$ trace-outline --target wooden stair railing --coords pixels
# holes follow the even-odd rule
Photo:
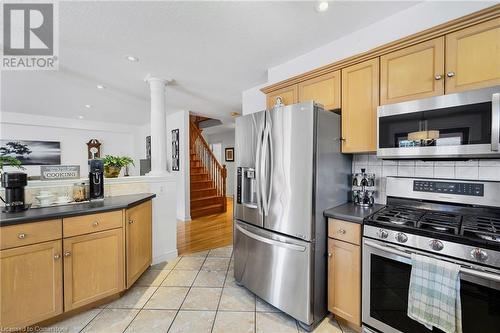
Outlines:
[[[190,120],[190,145],[191,153],[196,154],[196,157],[201,161],[201,165],[208,174],[209,178],[216,190],[217,196],[222,197],[223,212],[227,212],[226,187],[227,170],[225,165],[221,165],[217,160],[203,136],[201,132],[194,122]]]

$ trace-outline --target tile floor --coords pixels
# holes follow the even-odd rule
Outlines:
[[[182,256],[170,261],[154,265],[144,273],[131,289],[120,298],[98,309],[93,309],[79,314],[46,328],[46,331],[56,332],[149,333],[163,332],[222,333],[292,333],[304,332],[298,325],[296,321],[260,299],[244,288],[236,285],[233,275],[232,246]],[[349,332],[348,328],[343,327],[333,318],[327,317],[314,332],[319,333],[334,333]]]

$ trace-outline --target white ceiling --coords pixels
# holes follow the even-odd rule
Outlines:
[[[59,71],[7,71],[2,73],[2,111],[16,112],[74,118],[83,115],[86,120],[133,124],[146,124],[149,120],[149,91],[143,79],[148,73],[176,80],[167,89],[167,112],[185,110],[220,119],[227,124],[232,121],[230,112],[241,112],[241,91],[266,81],[266,69],[279,64],[409,7],[417,3],[404,1],[331,2],[328,12],[318,14],[314,9],[315,2],[154,2],[136,1],[130,2],[100,1],[96,2],[61,2],[59,10],[60,32]],[[125,55],[139,56],[140,62],[132,63],[125,60]],[[98,91],[95,84],[104,84],[108,89]],[[91,104],[93,108],[85,109],[84,104]]]

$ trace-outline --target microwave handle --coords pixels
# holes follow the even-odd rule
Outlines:
[[[491,145],[491,150],[494,151],[499,151],[500,131],[500,93],[494,93],[492,96],[492,112]]]
[[[460,272],[473,276],[496,282],[500,282],[500,275],[490,273],[485,271],[481,271],[461,266],[460,268]],[[411,253],[393,248],[389,246],[380,245],[368,240],[364,240],[364,245],[374,248],[406,258],[411,258]]]

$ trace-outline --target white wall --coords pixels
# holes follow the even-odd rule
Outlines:
[[[177,218],[181,220],[187,221],[191,219],[190,214],[190,164],[189,141],[189,111],[179,111],[168,115],[166,120],[167,124],[167,159],[168,169],[177,178]],[[180,148],[180,164],[179,171],[171,171],[172,161],[172,138],[171,131],[174,129],[179,129],[180,141],[179,150]]]
[[[31,114],[11,113],[2,111],[0,119],[0,139],[55,141],[61,142],[61,164],[80,165],[81,178],[87,177],[88,172],[87,147],[86,143],[91,139],[96,138],[102,143],[101,150],[101,157],[107,154],[114,155],[124,155],[132,157],[137,167],[130,166],[129,173],[133,175],[139,175],[139,162],[136,155],[134,145],[134,134],[140,127],[134,126],[96,122],[64,118],[50,117]],[[40,166],[26,166],[26,172],[31,176],[40,175]]]
[[[268,80],[260,85],[246,90],[242,92],[242,109],[243,115],[256,112],[265,108],[265,95],[258,91],[261,87],[284,80],[316,68],[366,51],[401,38],[421,31],[496,4],[495,2],[472,1],[457,2],[443,1],[427,1],[418,4],[385,19],[329,43],[291,60],[268,69]]]
[[[227,196],[233,196],[234,192],[235,176],[236,178],[235,169],[235,162],[225,162],[225,148],[235,148],[235,130],[225,132],[210,134],[205,136],[208,144],[222,142],[222,158],[219,162],[226,165],[227,171],[227,179],[226,190]],[[235,155],[239,153],[236,150]]]

